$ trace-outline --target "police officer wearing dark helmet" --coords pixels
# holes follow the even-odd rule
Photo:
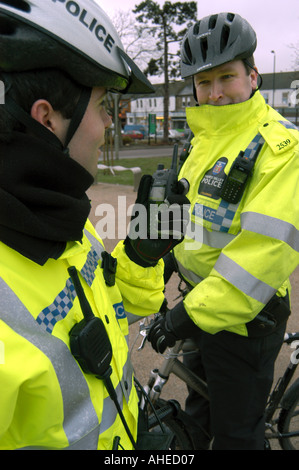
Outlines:
[[[255,450],[264,448],[264,411],[273,378],[274,364],[282,343],[289,313],[290,276],[299,263],[295,239],[299,232],[299,220],[297,207],[299,166],[298,153],[299,132],[293,124],[267,105],[258,88],[258,74],[253,57],[257,42],[255,31],[247,21],[238,14],[224,12],[207,16],[190,27],[182,43],[181,54],[181,78],[192,77],[197,106],[186,110],[187,121],[193,134],[190,153],[183,165],[179,176],[189,181],[190,189],[187,195],[191,204],[191,223],[202,228],[202,241],[197,244],[186,236],[166,260],[168,277],[174,268],[187,284],[189,290],[184,299],[153,326],[149,336],[153,347],[161,352],[179,339],[195,337],[200,353],[185,356],[184,360],[190,368],[207,380],[210,402],[190,390],[186,403],[186,410],[210,435],[210,439],[197,440],[199,448],[208,448],[211,442],[214,450]]]

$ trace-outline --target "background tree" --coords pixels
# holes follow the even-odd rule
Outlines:
[[[297,71],[299,70],[299,42],[295,43],[297,44],[290,44],[289,46],[291,50],[292,48],[292,52],[293,66],[294,70]]]
[[[144,25],[136,25],[136,19],[132,12],[120,10],[118,10],[116,14],[113,16],[112,21],[124,46],[126,52],[138,65],[142,70],[146,67],[148,62],[154,57],[154,58],[158,57],[156,43],[151,33],[151,28]],[[122,145],[120,116],[122,112],[122,103],[125,107],[127,104],[120,94],[113,94],[109,93],[106,105],[110,115],[113,116],[114,128],[114,144],[115,158],[118,159],[119,155],[119,149]]]
[[[197,2],[174,2],[166,1],[162,7],[156,2],[152,0],[146,0],[135,6],[133,13],[137,14],[137,21],[145,27],[150,28],[150,32],[156,39],[157,51],[160,51],[160,57],[156,58],[151,58],[145,73],[149,75],[157,75],[164,74],[164,122],[163,126],[164,140],[168,140],[169,114],[169,78],[177,76],[179,72],[178,63],[178,55],[170,52],[169,44],[180,42],[185,34],[190,22],[196,21],[197,17]],[[185,25],[185,27],[181,29],[174,27]]]
[[[152,58],[158,58],[156,42],[151,33],[151,27],[146,25],[136,24],[136,16],[130,11],[117,10],[119,11],[113,16],[112,21],[124,46],[126,52],[138,65],[142,69],[144,69]]]

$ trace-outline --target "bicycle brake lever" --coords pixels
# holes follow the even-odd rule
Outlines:
[[[145,332],[143,333],[141,333],[143,337],[141,344],[138,348],[137,351],[138,349],[138,351],[143,349],[144,348],[147,337]]]
[[[147,337],[147,331],[148,327],[146,324],[146,319],[142,319],[144,320],[140,321],[139,334],[144,337],[143,338],[141,344],[137,349],[138,351],[143,349],[144,348]]]
[[[161,315],[162,314],[158,313],[154,316],[155,319],[150,321],[150,322],[147,326],[145,318],[144,320],[140,322],[139,332],[143,337],[141,344],[137,349],[138,351],[143,349],[145,345],[147,338],[148,331]]]

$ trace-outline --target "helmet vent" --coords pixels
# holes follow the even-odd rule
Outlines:
[[[222,53],[226,47],[227,47],[230,33],[230,28],[226,25],[224,25],[222,29],[220,44],[220,52]]]
[[[235,14],[231,13],[228,13],[227,15],[227,19],[229,22],[233,22],[234,18],[235,18]]]
[[[212,15],[209,20],[209,29],[211,29],[211,30],[215,28],[218,16],[219,15]]]
[[[27,1],[23,0],[2,0],[0,1],[0,5],[3,4],[4,4],[11,7],[12,8],[26,12],[30,12],[31,10],[30,4]]]
[[[200,21],[196,23],[193,28],[193,34],[196,36],[199,34],[200,26]]]
[[[184,46],[184,50],[185,54],[184,63],[191,65],[192,63],[192,53],[190,47],[190,45],[188,39],[185,42]]]
[[[203,37],[202,39],[201,37],[200,45],[201,49],[202,57],[205,63],[207,56],[207,52],[208,46],[207,37]]]

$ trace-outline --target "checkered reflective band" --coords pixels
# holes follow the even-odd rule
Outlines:
[[[52,304],[41,311],[36,320],[39,325],[48,332],[51,334],[57,322],[65,318],[72,307],[76,294],[72,280],[69,278],[66,282],[64,289],[57,295]],[[95,277],[95,271],[98,265],[100,256],[92,247],[87,256],[86,262],[81,270],[81,274],[90,287]]]

